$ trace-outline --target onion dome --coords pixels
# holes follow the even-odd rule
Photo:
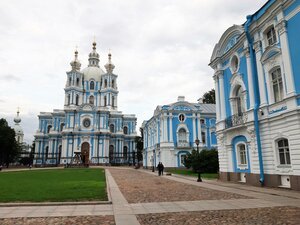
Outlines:
[[[78,59],[78,52],[76,49],[75,54],[75,58],[70,64],[72,68],[72,71],[79,71],[81,66],[81,64]]]
[[[96,81],[100,81],[102,75],[106,73],[99,67],[99,55],[96,51],[96,42],[93,42],[93,49],[91,53],[89,55],[89,63],[88,67],[87,67],[81,71],[84,75],[84,79],[88,81],[92,79]]]
[[[18,108],[17,115],[14,119],[15,124],[14,128],[16,135],[20,134],[21,135],[23,134],[23,130],[19,123],[21,122],[21,119],[19,115],[19,110]]]
[[[109,53],[108,56],[108,62],[105,66],[105,67],[107,71],[107,73],[112,73],[114,68],[115,68],[115,66],[111,61],[111,53]]]
[[[89,55],[89,65],[87,66],[92,67],[99,67],[99,63],[100,59],[99,60],[99,55],[96,51],[96,42],[93,42],[93,49],[92,51]]]

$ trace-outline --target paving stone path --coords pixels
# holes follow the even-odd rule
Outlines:
[[[240,184],[225,183],[216,181],[205,181],[201,183],[196,182],[196,178],[179,176],[168,176],[158,177],[156,173],[141,169],[137,170],[130,168],[119,168],[107,167],[106,172],[109,198],[113,204],[96,205],[94,204],[72,205],[22,206],[0,207],[0,224],[8,225],[17,224],[65,224],[126,225],[169,225],[227,224],[300,224],[300,192],[287,190],[253,187]]]

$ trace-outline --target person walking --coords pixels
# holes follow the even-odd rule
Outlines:
[[[163,175],[164,167],[164,166],[161,161],[161,175]]]
[[[158,171],[158,175],[161,176],[162,170],[162,164],[160,161],[157,166]]]

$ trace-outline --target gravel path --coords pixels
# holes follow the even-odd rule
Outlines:
[[[75,217],[56,217],[34,218],[18,218],[0,219],[0,224],[3,225],[50,225],[48,224],[55,225],[107,225],[115,225],[114,218],[114,216],[79,216]]]
[[[191,212],[169,213],[152,214],[142,215],[138,215],[137,217],[141,225],[207,225],[225,224],[244,225],[266,225],[264,224],[277,225],[281,224],[288,225],[300,225],[300,208],[292,207],[271,207],[269,208],[251,209],[229,210],[211,211]]]
[[[155,176],[150,175],[138,170],[130,169],[119,169],[111,168],[110,171],[118,186],[122,193],[129,203],[161,202],[180,201],[208,200],[233,199],[239,199],[241,198],[246,199],[250,197],[225,192],[212,190],[165,179],[163,177]]]

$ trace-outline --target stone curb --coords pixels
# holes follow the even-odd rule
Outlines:
[[[28,206],[52,206],[77,205],[105,205],[105,204],[109,205],[113,203],[110,201],[85,201],[83,202],[37,202],[19,203],[0,203],[0,207],[11,207]]]

